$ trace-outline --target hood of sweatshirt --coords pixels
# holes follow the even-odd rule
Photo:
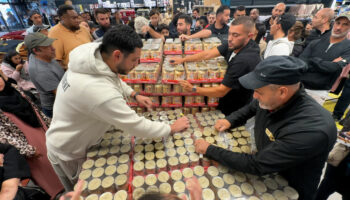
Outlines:
[[[111,77],[115,78],[119,77],[113,72],[112,72],[108,65],[103,61],[100,51],[101,42],[91,42],[93,43],[89,43],[81,45],[76,48],[72,51],[70,52],[69,57],[75,59],[70,59],[70,61],[68,65],[68,70],[72,71],[73,72],[84,74],[95,75],[102,75]]]

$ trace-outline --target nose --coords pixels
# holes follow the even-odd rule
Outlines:
[[[259,96],[254,90],[253,97],[254,99],[258,99],[258,95]]]

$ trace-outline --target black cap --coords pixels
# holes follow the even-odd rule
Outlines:
[[[42,15],[38,12],[40,11],[34,10],[33,10],[29,12],[29,18],[33,16],[35,14],[37,14]]]
[[[300,59],[294,57],[288,56],[271,56],[261,62],[257,65],[255,70],[239,78],[239,82],[240,82],[242,86],[248,89],[257,89],[265,86],[270,84],[283,85],[291,85],[300,82],[302,75],[307,71],[307,66],[305,62]]]
[[[48,25],[43,25],[45,24],[41,25],[35,25],[33,28],[33,32],[40,32],[42,30],[46,30],[50,28],[50,26]]]
[[[281,15],[278,21],[281,25],[282,29],[287,31],[296,23],[296,19],[294,15],[286,13],[282,15]]]

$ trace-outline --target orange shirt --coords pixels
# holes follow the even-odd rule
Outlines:
[[[82,27],[78,30],[74,32],[70,30],[65,27],[60,23],[55,26],[49,31],[48,37],[56,39],[53,44],[54,49],[55,47],[56,55],[56,60],[62,61],[63,65],[67,68],[67,67],[69,60],[69,53],[75,48],[80,45],[91,42],[92,38],[88,30]]]

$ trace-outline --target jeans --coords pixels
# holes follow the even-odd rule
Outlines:
[[[42,112],[49,118],[52,118],[53,114],[53,110],[49,110],[44,108],[42,108]]]
[[[342,93],[337,102],[334,109],[333,114],[336,118],[341,119],[341,118],[344,114],[344,113],[348,106],[350,102],[350,79],[346,80]]]

